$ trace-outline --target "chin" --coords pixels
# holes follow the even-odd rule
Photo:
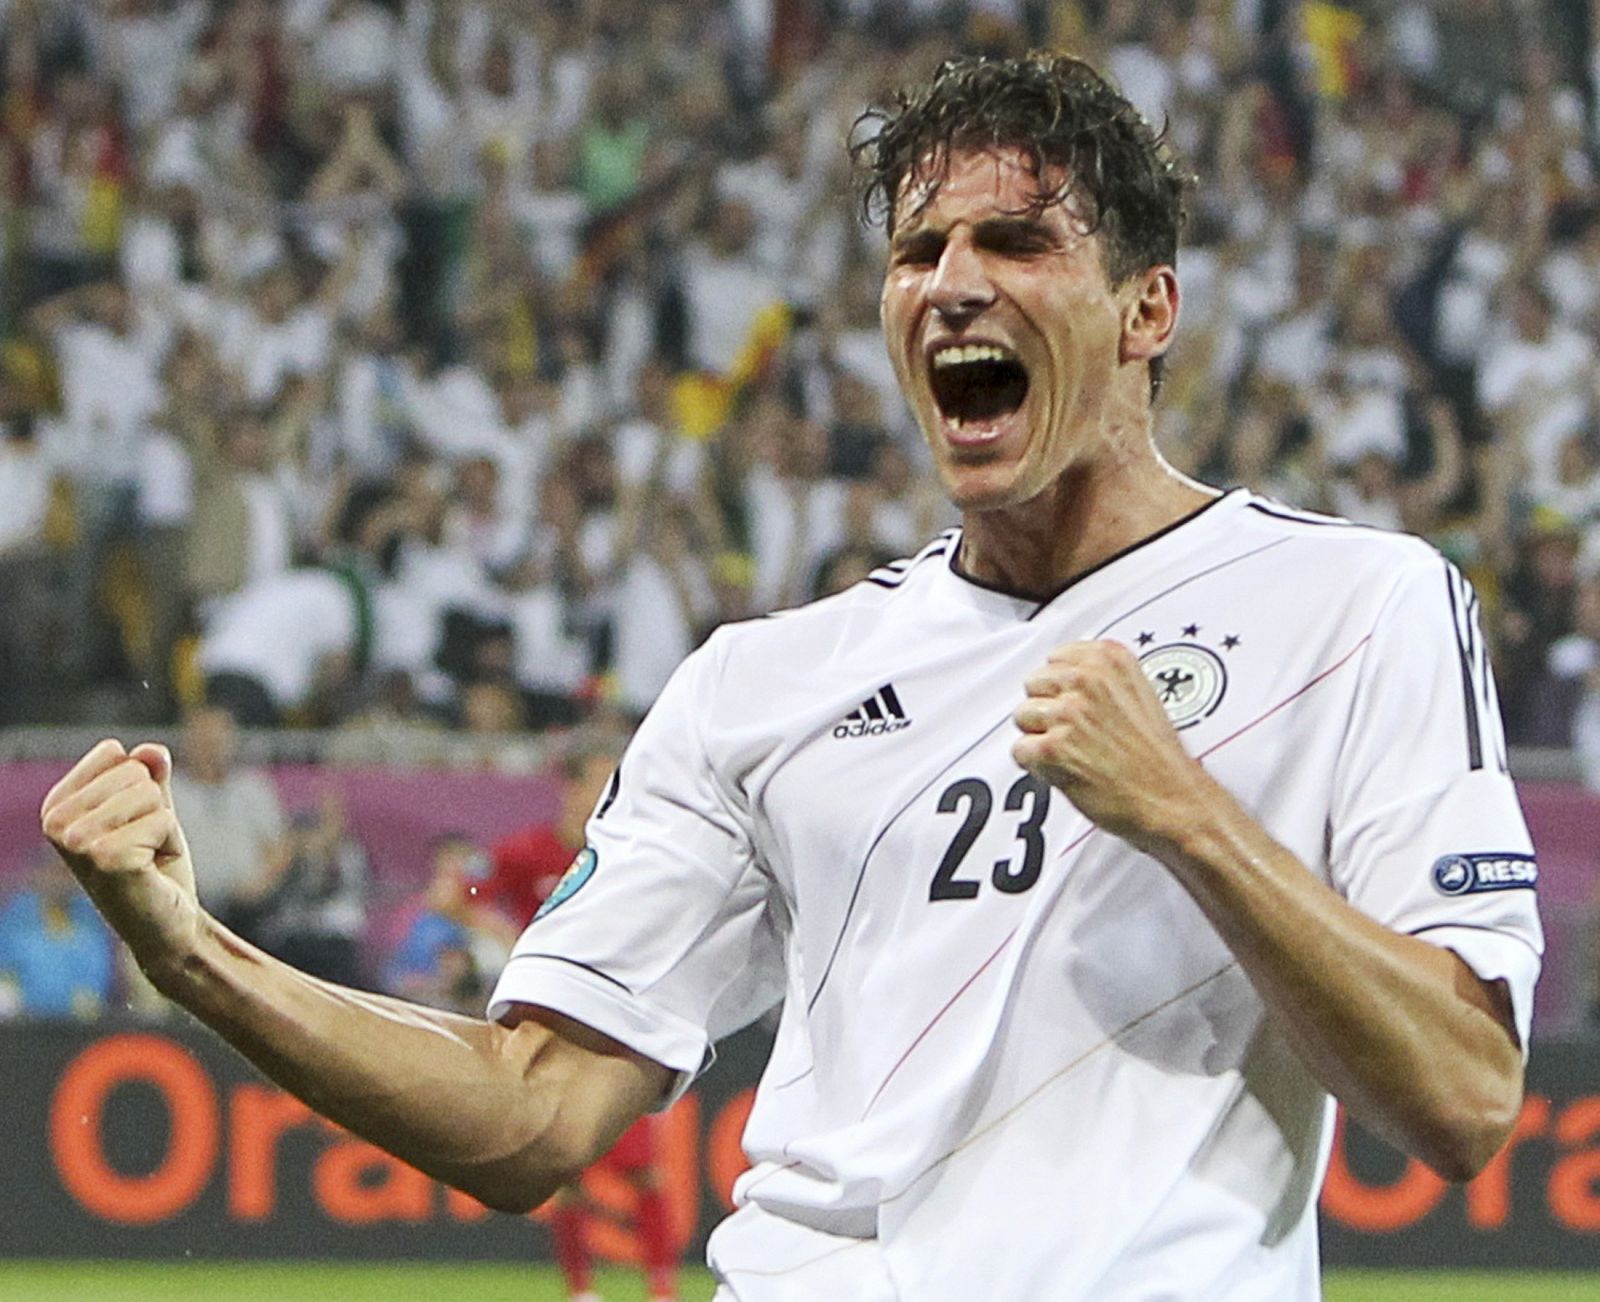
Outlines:
[[[977,512],[1002,509],[1022,504],[1033,495],[1023,488],[1013,467],[999,466],[991,467],[955,466],[946,468],[942,476],[946,496],[961,512]]]

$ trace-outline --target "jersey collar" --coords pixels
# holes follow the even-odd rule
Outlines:
[[[1064,596],[1102,576],[1124,577],[1124,571],[1158,569],[1166,563],[1170,550],[1188,551],[1193,532],[1213,525],[1238,510],[1251,495],[1244,488],[1230,488],[1167,525],[1107,557],[1071,579],[1043,600],[970,576],[959,564],[962,531],[957,529],[955,545],[950,548],[947,561],[949,573],[977,604],[1029,619],[1047,609]]]

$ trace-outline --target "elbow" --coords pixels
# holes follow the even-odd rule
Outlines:
[[[1467,1183],[1478,1176],[1504,1146],[1511,1133],[1509,1126],[1502,1129],[1480,1127],[1475,1133],[1461,1137],[1429,1159],[1427,1164],[1442,1178],[1451,1183]]]
[[[463,1190],[493,1211],[518,1215],[526,1215],[539,1207],[561,1187],[561,1183],[547,1184],[541,1182],[497,1183]]]
[[[577,1142],[570,1127],[557,1125],[554,1114],[542,1124],[530,1127],[516,1144],[494,1159],[477,1162],[448,1181],[495,1211],[525,1214],[539,1207],[559,1190],[576,1182],[584,1170],[605,1151],[609,1144],[597,1148]]]
[[[548,1155],[541,1155],[537,1161],[523,1158],[466,1173],[448,1182],[494,1211],[522,1215],[535,1210],[562,1188],[575,1182],[582,1173],[583,1165],[551,1161]]]
[[[1449,1143],[1436,1145],[1422,1159],[1426,1165],[1445,1181],[1454,1184],[1468,1183],[1483,1171],[1503,1144],[1503,1138],[1482,1134],[1469,1136],[1454,1137]]]
[[[1522,1085],[1520,1071],[1514,1081],[1506,1082],[1491,1095],[1481,1096],[1438,1121],[1425,1143],[1418,1145],[1417,1155],[1440,1177],[1452,1183],[1465,1183],[1480,1175],[1511,1137],[1522,1108]]]

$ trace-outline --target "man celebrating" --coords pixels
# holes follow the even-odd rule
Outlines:
[[[890,355],[964,525],[834,598],[721,630],[674,675],[589,819],[588,844],[510,959],[482,1023],[316,983],[256,952],[197,909],[161,748],[101,742],[46,799],[44,827],[157,984],[315,1107],[429,1172],[503,1208],[532,1206],[594,1158],[640,1113],[675,1099],[718,1038],[782,1000],[782,1022],[743,1142],[754,1164],[709,1249],[724,1299],[1313,1299],[1319,1294],[1314,1205],[1334,1095],[1367,1124],[1453,1180],[1481,1169],[1517,1117],[1539,936],[1531,849],[1511,785],[1472,592],[1424,543],[1290,511],[1239,490],[1224,495],[1174,474],[1151,444],[1151,397],[1177,321],[1181,178],[1138,114],[1081,61],[1042,55],[1019,61],[956,61],[876,115],[858,153],[890,228],[882,317]]]

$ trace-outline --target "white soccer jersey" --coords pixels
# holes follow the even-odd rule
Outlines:
[[[491,1016],[518,1002],[553,1007],[688,1075],[700,1068],[710,1043],[783,999],[781,1025],[744,1139],[754,1166],[737,1187],[742,1209],[714,1235],[710,1254],[729,1298],[1168,1300],[1281,1301],[1319,1296],[1314,1204],[1329,1137],[1328,1099],[1277,1032],[1230,952],[1168,870],[1093,824],[1010,757],[1023,682],[1059,643],[1109,637],[1135,649],[1186,745],[1309,870],[1383,924],[1454,950],[1483,977],[1508,982],[1524,1042],[1541,947],[1530,842],[1511,785],[1473,594],[1458,573],[1424,542],[1297,513],[1238,489],[1082,576],[1044,605],[978,585],[955,570],[956,531],[840,595],[798,610],[723,629],[682,666],[639,731],[589,826],[590,845],[559,898],[523,935],[492,999]]]

